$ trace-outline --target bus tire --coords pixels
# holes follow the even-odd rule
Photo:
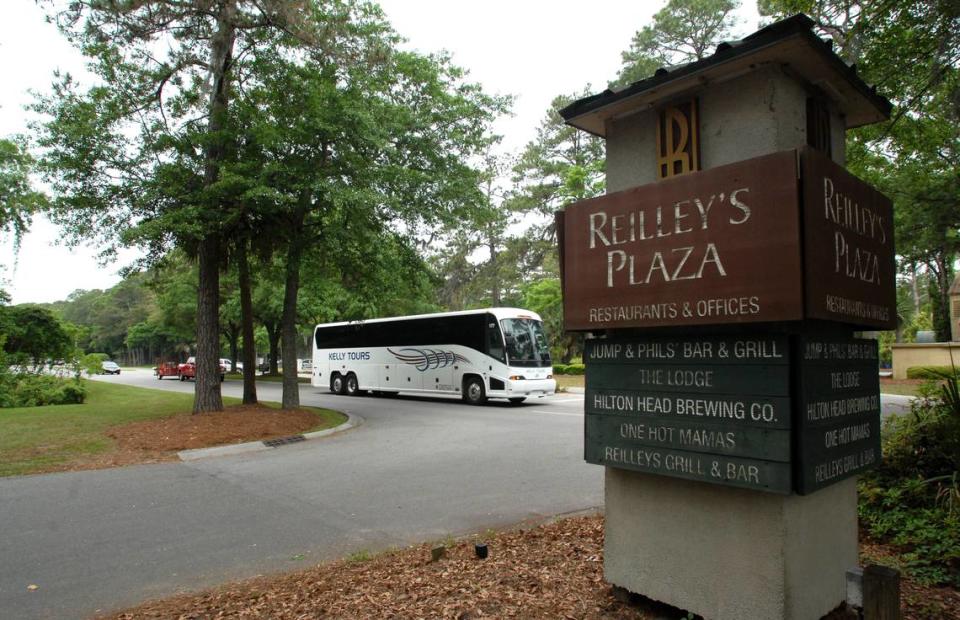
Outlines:
[[[334,373],[331,377],[330,382],[330,391],[335,394],[340,395],[344,395],[346,387],[346,383],[343,375],[338,373]]]
[[[464,379],[463,395],[463,399],[468,403],[472,405],[483,405],[486,401],[486,397],[484,383],[479,377],[473,376]]]
[[[357,377],[354,373],[349,373],[346,378],[345,387],[345,394],[349,396],[357,396],[361,393],[359,389]]]
[[[513,397],[515,398],[510,398],[508,399],[511,405],[518,405],[522,403],[526,400],[526,397]]]

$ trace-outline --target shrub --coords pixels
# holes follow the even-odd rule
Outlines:
[[[102,363],[110,358],[107,354],[99,353],[91,353],[83,356],[80,361],[80,366],[87,375],[100,374],[103,372]]]
[[[583,375],[585,367],[583,364],[562,364],[558,363],[553,365],[554,375]]]
[[[66,404],[79,404],[85,401],[86,387],[77,379],[67,380],[52,376],[28,373],[10,374],[4,381],[4,390],[0,390],[0,407],[27,407]]]
[[[942,379],[946,376],[953,376],[954,370],[949,366],[915,366],[907,368],[907,379],[916,379],[937,380]]]
[[[960,481],[957,474],[960,469],[960,411],[950,401],[950,388],[934,384],[923,386],[920,397],[914,400],[909,414],[891,417],[884,427],[883,442],[883,459],[879,467],[861,477],[859,511],[863,528],[877,540],[891,544],[898,549],[904,569],[921,582],[960,585]]]

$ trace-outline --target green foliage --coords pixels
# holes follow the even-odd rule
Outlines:
[[[581,363],[561,364],[563,363],[553,363],[554,375],[583,375],[585,372],[585,365]]]
[[[47,359],[65,359],[71,356],[74,346],[73,341],[68,332],[54,314],[48,310],[34,305],[20,305],[2,308],[4,317],[2,326],[6,331],[3,344],[4,351],[9,355],[10,363],[25,366],[31,363],[36,366],[41,364]]]
[[[85,355],[80,359],[79,366],[87,375],[102,374],[102,363],[110,358],[108,355],[103,353],[90,353]]]
[[[763,0],[758,4],[761,14],[779,17],[803,11],[813,18],[821,34],[830,37],[842,58],[857,65],[858,73],[895,104],[891,122],[855,129],[847,139],[847,163],[852,171],[880,189],[893,200],[896,248],[902,273],[915,275],[918,269],[931,276],[930,299],[933,325],[939,340],[949,340],[948,291],[953,279],[953,266],[960,250],[960,133],[960,4],[938,0],[916,0],[909,2],[852,2],[848,0]]]
[[[59,405],[83,403],[86,393],[86,386],[78,379],[66,379],[54,376],[29,373],[25,372],[0,376],[0,407],[6,408],[17,407],[34,407],[50,405]]]
[[[960,470],[960,409],[944,401],[939,386],[931,385],[925,391],[926,395],[914,400],[909,414],[892,417],[885,425],[883,440],[883,459],[878,468],[861,477],[859,512],[862,523],[869,535],[898,548],[904,568],[921,582],[951,584],[955,587],[960,586],[960,482],[957,475]]]
[[[565,333],[563,326],[563,311],[560,278],[546,278],[532,282],[523,288],[523,307],[537,312],[541,317],[550,342],[551,356],[554,362],[565,363],[580,350],[580,335]]]
[[[653,22],[635,33],[628,51],[622,53],[623,66],[613,86],[623,86],[650,77],[659,68],[702,59],[712,53],[714,47],[720,42],[731,37],[731,31],[737,23],[733,13],[740,3],[734,0],[669,0],[666,5],[654,15]]]
[[[513,169],[515,188],[510,198],[511,208],[519,212],[528,213],[551,219],[543,228],[539,238],[552,241],[556,236],[552,220],[554,213],[570,203],[600,195],[605,191],[605,160],[603,140],[571,127],[564,122],[558,111],[574,101],[591,93],[588,85],[583,91],[559,96],[552,101],[545,117],[538,128],[536,138],[525,146]]]
[[[41,193],[33,190],[29,177],[35,162],[28,152],[25,141],[21,139],[0,139],[0,234],[12,233],[15,245],[19,244],[22,237],[28,230],[33,215],[46,205],[46,197]]]
[[[935,366],[929,365],[927,366],[914,366],[907,369],[906,374],[908,379],[918,379],[937,380],[955,376],[955,370],[950,366]]]

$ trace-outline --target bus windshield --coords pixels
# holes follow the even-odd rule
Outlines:
[[[500,320],[505,340],[508,365],[516,367],[550,367],[551,363],[549,345],[540,321],[526,318],[512,318]]]

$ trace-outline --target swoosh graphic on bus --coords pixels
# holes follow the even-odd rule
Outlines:
[[[450,351],[427,349],[404,348],[397,351],[388,348],[388,350],[397,360],[409,365],[414,365],[419,371],[423,372],[429,369],[435,369],[447,367],[457,363],[470,363],[468,359],[457,353]]]

